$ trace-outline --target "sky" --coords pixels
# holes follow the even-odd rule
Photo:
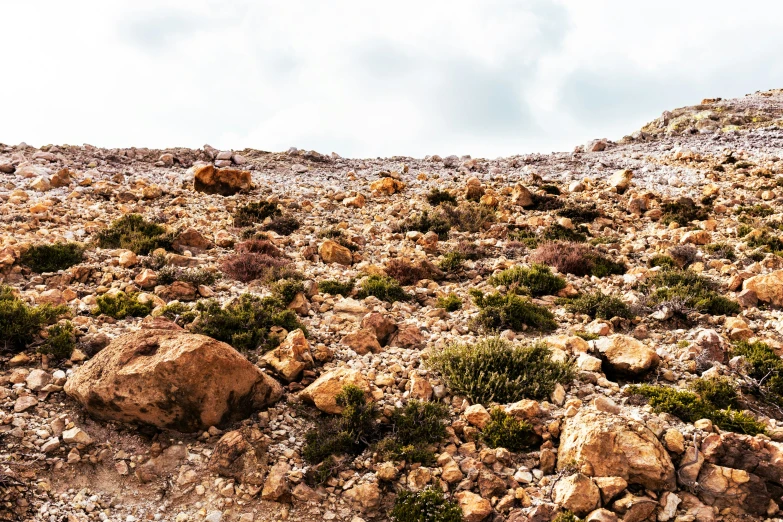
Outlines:
[[[222,149],[253,148],[275,152],[294,147],[350,157],[456,155],[491,158],[534,152],[566,151],[593,138],[620,139],[671,108],[696,104],[705,97],[732,97],[783,86],[783,2],[747,0],[741,3],[721,0],[632,2],[626,0],[412,1],[293,0],[7,1],[0,3],[0,96],[0,142],[10,144],[90,144],[103,147],[199,147],[206,144]]]

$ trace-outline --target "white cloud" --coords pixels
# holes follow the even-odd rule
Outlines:
[[[487,157],[537,151],[566,150],[591,137],[620,138],[669,108],[698,102],[701,97],[732,96],[783,85],[783,36],[778,27],[783,5],[775,2],[714,2],[528,1],[399,1],[391,3],[347,1],[200,1],[6,2],[0,9],[5,24],[0,39],[4,51],[0,140],[9,143],[90,143],[102,146],[212,146],[280,150],[293,146],[352,156],[449,154],[453,153]]]

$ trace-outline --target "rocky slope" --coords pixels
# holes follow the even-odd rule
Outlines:
[[[524,155],[492,160],[457,156],[358,160],[292,149],[286,152],[194,150],[102,149],[91,146],[0,146],[0,275],[8,304],[66,306],[55,321],[74,326],[75,349],[60,357],[41,349],[55,332],[45,329],[18,343],[10,335],[20,319],[0,309],[0,520],[82,521],[387,520],[401,492],[440,488],[467,520],[547,521],[567,512],[594,521],[782,520],[783,512],[783,412],[775,384],[782,384],[783,270],[783,91],[776,90],[674,110],[620,141],[594,140],[569,153]],[[395,410],[415,399],[442,403],[448,411],[442,439],[424,442],[434,456],[421,462],[382,451],[377,440],[358,440],[329,473],[308,455],[307,433],[337,419],[345,404],[335,398],[345,384],[357,385],[376,412],[371,430],[392,424]],[[553,359],[573,370],[542,397],[518,395],[506,403],[474,399],[432,361],[453,343],[474,344],[494,335],[521,347],[543,338]],[[261,332],[210,340],[215,311],[247,294],[280,298],[293,313],[274,316]],[[139,249],[139,242],[111,248],[105,232],[116,220],[134,213],[163,228],[158,243]],[[495,407],[526,423],[533,442],[514,452],[488,435]],[[549,263],[565,282],[541,293],[498,275],[515,266],[529,267],[535,261]],[[80,242],[84,256],[65,270],[35,272],[34,246]],[[553,324],[544,326],[515,308],[480,309],[476,290],[551,311]],[[705,391],[664,404],[652,395],[662,389],[691,393],[696,382],[729,383],[735,394],[724,404]],[[392,275],[404,283],[399,301],[364,288],[370,275]],[[140,312],[124,316],[97,305],[120,292],[135,296]],[[618,299],[605,314],[567,299],[598,292]],[[324,280],[357,281],[344,297],[324,291]],[[761,365],[750,351],[756,340],[775,356]],[[433,205],[432,189],[450,192],[457,204]],[[248,215],[246,204],[266,202],[272,216]],[[596,258],[620,267],[597,272]],[[290,284],[287,291],[272,281],[282,274]],[[445,307],[444,296],[463,306]]]

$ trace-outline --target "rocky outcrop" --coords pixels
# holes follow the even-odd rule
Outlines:
[[[743,282],[743,290],[749,290],[754,292],[756,297],[759,301],[779,307],[783,307],[783,270],[778,270],[770,273],[749,278]]]
[[[353,260],[352,253],[348,248],[343,246],[332,240],[327,240],[320,245],[318,253],[322,261],[326,263],[335,263],[348,266],[352,264]]]
[[[81,403],[93,417],[126,422],[138,422],[185,432],[195,431],[247,417],[253,412],[277,401],[282,393],[280,385],[228,345],[205,336],[176,331],[145,329],[118,337],[75,372],[65,385],[65,391]]]
[[[313,368],[314,362],[311,352],[309,343],[301,329],[296,329],[288,334],[281,344],[276,348],[267,353],[262,357],[263,361],[274,369],[281,377],[290,382],[296,380],[305,369]]]
[[[250,171],[230,168],[217,168],[213,165],[209,164],[194,167],[193,171],[194,181],[194,189],[199,192],[203,192],[209,194],[217,194],[225,196],[233,195],[242,190],[248,190],[252,187],[251,180],[251,175]]]

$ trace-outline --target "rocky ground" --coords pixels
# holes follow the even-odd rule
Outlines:
[[[737,341],[761,341],[783,355],[783,261],[773,241],[783,224],[783,91],[776,90],[674,110],[620,141],[595,140],[567,153],[523,155],[492,160],[457,156],[358,160],[293,149],[286,152],[194,150],[104,149],[91,146],[0,146],[0,278],[24,303],[65,305],[76,333],[76,350],[65,360],[41,354],[42,336],[0,355],[0,520],[82,521],[387,520],[399,491],[439,487],[460,506],[465,520],[548,521],[566,510],[593,521],[783,520],[783,414],[761,395],[732,349]],[[224,345],[186,332],[193,325],[159,316],[166,305],[216,299],[222,306],[246,294],[269,295],[269,282],[233,280],[223,264],[252,232],[235,223],[236,209],[259,200],[270,202],[300,223],[288,236],[267,230],[266,237],[304,278],[290,305],[308,333],[276,331],[284,343],[276,351],[244,350],[241,357]],[[531,425],[539,440],[525,452],[489,447],[481,435],[495,403],[475,404],[452,390],[444,376],[427,363],[432,354],[455,342],[474,343],[494,333],[521,346],[545,338],[557,360],[573,361],[575,379],[558,385],[549,397],[498,405]],[[562,274],[567,283],[558,297],[598,291],[619,297],[633,312],[631,316],[598,318],[574,311],[555,295],[532,296],[532,302],[552,311],[557,329],[545,332],[527,325],[490,332],[476,326],[477,309],[469,290],[494,291],[490,276],[517,265],[529,266],[536,246],[523,240],[554,225],[584,233],[593,250],[626,266],[625,273],[601,276]],[[439,401],[449,407],[446,436],[433,446],[435,460],[424,465],[380,457],[374,445],[345,459],[335,475],[315,482],[303,454],[306,433],[340,410],[333,397],[346,382],[363,388],[384,420],[411,399]],[[764,428],[754,436],[722,429],[709,419],[684,420],[628,393],[630,384],[649,383],[687,391],[694,380],[722,376],[741,391],[738,409]],[[644,285],[662,269],[653,258],[667,255],[680,267],[713,280],[719,293],[741,306],[727,314],[672,301],[656,307],[646,303]],[[403,289],[413,298],[392,303],[373,297],[319,293],[317,282],[358,280],[386,271],[395,258],[423,267],[426,274]],[[172,232],[173,244],[157,256],[98,246],[97,234],[128,214],[138,214]],[[453,193],[460,207],[480,200],[484,221],[439,235],[404,225],[431,208],[426,196],[435,188]],[[30,246],[75,241],[86,246],[82,261],[64,271],[36,273],[22,261]],[[146,317],[113,318],[95,312],[99,296],[135,293],[153,309]],[[217,281],[157,283],[164,266],[199,268],[221,276]],[[486,253],[455,268],[436,268],[448,253],[466,246]],[[690,219],[662,219],[680,197],[678,209],[702,209]],[[590,208],[599,213],[583,221],[563,215],[562,208]],[[451,293],[462,300],[462,308],[447,313],[436,301]],[[142,408],[118,400],[120,391],[150,402]],[[121,377],[101,388],[108,373]]]

